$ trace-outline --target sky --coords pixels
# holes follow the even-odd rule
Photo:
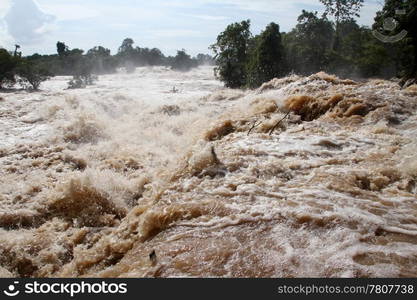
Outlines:
[[[317,0],[144,0],[0,0],[0,46],[12,50],[15,44],[20,44],[23,55],[40,54],[56,54],[56,42],[62,41],[71,48],[79,48],[87,50],[99,45],[111,49],[112,53],[116,53],[124,38],[132,38],[135,42],[135,46],[152,48],[157,47],[167,55],[175,55],[177,50],[185,49],[189,54],[210,53],[209,46],[214,43],[218,34],[223,31],[228,24],[250,19],[252,33],[257,34],[271,22],[279,23],[281,31],[289,31],[295,26],[302,9],[323,12],[323,5]],[[376,11],[381,9],[383,0],[365,0],[358,23],[362,25],[372,25]]]

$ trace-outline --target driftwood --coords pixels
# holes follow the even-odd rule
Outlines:
[[[219,161],[221,160],[219,160],[215,151],[215,150],[214,146],[211,146],[211,153],[214,161],[217,165],[222,163]]]
[[[286,119],[290,113],[290,111],[288,111],[284,117],[280,120],[270,129],[269,133],[270,137],[274,131],[282,121]]]
[[[263,122],[261,120],[257,125],[257,120],[255,120],[252,126],[249,130],[247,134],[249,136],[252,130],[258,126]]]
[[[281,122],[287,118],[290,113],[290,111],[288,111],[284,117],[280,120],[270,129],[269,134],[270,135],[271,135]],[[247,135],[249,136],[252,130],[258,126],[263,122],[261,120],[258,124],[257,121],[258,120],[255,120],[252,126],[248,131]]]
[[[149,258],[153,266],[154,265],[157,263],[157,258],[155,250],[154,250],[149,254]]]
[[[405,89],[410,86],[417,83],[417,79],[413,78],[409,79],[405,81],[400,83],[401,89]]]

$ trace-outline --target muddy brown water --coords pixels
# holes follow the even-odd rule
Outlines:
[[[254,91],[224,89],[214,78],[212,68],[204,67],[186,73],[177,73],[164,68],[138,68],[135,73],[101,76],[96,85],[80,90],[65,90],[68,78],[57,77],[43,84],[41,93],[18,92],[1,93],[0,108],[0,276],[43,277],[382,277],[417,277],[417,113],[417,86],[400,90],[395,82],[375,80],[359,83],[320,73],[307,77],[294,76],[273,80]],[[269,130],[289,112],[271,135]]]

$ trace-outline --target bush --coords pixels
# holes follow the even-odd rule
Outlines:
[[[26,88],[30,85],[33,90],[38,90],[41,83],[49,79],[52,75],[48,70],[40,65],[38,65],[25,59],[21,59],[16,69],[16,74],[20,77],[18,81],[22,86]]]
[[[15,81],[15,75],[14,70],[16,66],[17,62],[17,61],[8,51],[4,49],[0,49],[0,89],[6,86],[8,87],[14,85]]]
[[[173,58],[172,64],[172,68],[173,70],[182,71],[188,71],[192,69],[193,68],[198,66],[197,61],[193,60],[190,55],[187,54],[184,49],[180,51],[177,51],[177,55]]]
[[[93,85],[96,80],[98,79],[97,76],[95,76],[91,74],[87,74],[83,75],[74,75],[72,79],[68,82],[68,89],[73,89],[84,88],[89,85]]]
[[[86,57],[79,55],[77,55],[73,57],[73,59],[75,61],[75,65],[74,70],[75,68],[75,73],[72,80],[68,82],[68,89],[84,88],[89,85],[92,85],[98,79],[97,76],[92,75],[92,72],[93,66],[90,60]]]

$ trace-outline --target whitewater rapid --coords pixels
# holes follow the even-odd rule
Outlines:
[[[360,83],[320,73],[307,77],[293,76],[274,80],[253,91],[225,89],[214,77],[212,67],[201,67],[187,73],[175,72],[163,67],[139,68],[132,74],[101,75],[95,85],[80,90],[66,90],[68,77],[56,77],[43,84],[40,92],[11,91],[0,94],[0,276],[77,277],[386,277],[417,277],[417,155],[417,86],[402,91],[394,81],[372,80]],[[156,263],[148,258],[154,250],[157,256]],[[282,119],[273,133],[269,130]]]

